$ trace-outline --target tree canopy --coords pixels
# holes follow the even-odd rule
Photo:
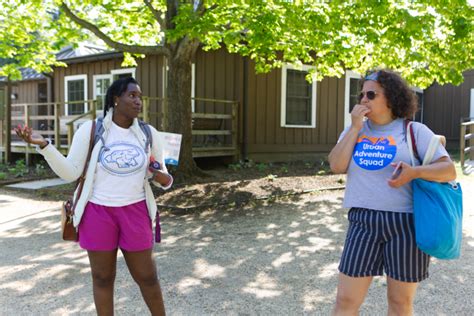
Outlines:
[[[18,67],[30,67],[42,72],[50,70],[49,66],[57,64],[53,55],[66,43],[76,43],[92,33],[114,49],[127,53],[125,63],[133,64],[133,57],[161,53],[170,56],[176,52],[171,52],[162,44],[187,40],[195,41],[208,50],[219,48],[223,43],[229,51],[248,56],[256,62],[258,71],[267,71],[286,62],[296,64],[313,64],[316,68],[316,77],[320,79],[325,76],[341,76],[346,68],[362,72],[375,67],[387,67],[400,71],[410,82],[424,88],[435,80],[441,83],[451,82],[458,85],[462,80],[462,72],[473,67],[474,38],[472,30],[473,18],[473,7],[467,1],[367,1],[239,1],[217,0],[213,1],[103,0],[66,0],[1,0],[0,25],[0,57],[11,61],[1,66],[0,74],[19,78]]]
[[[73,44],[92,36],[101,40],[112,49],[124,52],[124,67],[147,55],[162,54],[167,57],[169,67],[167,93],[168,105],[171,110],[167,112],[168,131],[183,134],[179,169],[182,174],[191,175],[197,170],[192,156],[191,63],[197,49],[212,50],[224,47],[230,52],[246,56],[255,62],[257,71],[266,72],[285,63],[296,65],[308,64],[314,66],[314,72],[308,77],[319,80],[326,76],[342,76],[347,68],[360,73],[373,68],[388,68],[399,71],[413,85],[423,88],[434,82],[459,84],[463,79],[462,72],[474,67],[473,6],[462,0],[429,1],[425,0],[337,0],[331,1],[309,0],[303,1],[239,0],[28,0],[0,0],[0,58],[5,62],[0,68],[0,75],[7,75],[18,80],[20,67],[29,67],[41,72],[49,72],[52,66],[59,65],[54,55],[65,44]]]

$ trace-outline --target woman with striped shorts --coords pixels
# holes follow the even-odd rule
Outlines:
[[[415,177],[432,181],[447,182],[456,178],[455,168],[444,147],[440,146],[435,154],[432,165],[411,167],[410,156],[406,140],[406,119],[412,118],[417,110],[417,98],[404,80],[396,73],[386,70],[380,70],[371,73],[361,80],[361,92],[359,98],[359,104],[355,105],[351,113],[352,124],[342,132],[338,142],[329,155],[329,160],[332,171],[336,173],[347,173],[347,182],[343,206],[350,209],[348,214],[349,226],[339,268],[339,277],[336,302],[332,315],[352,315],[357,314],[374,276],[387,274],[388,315],[413,315],[413,302],[418,283],[428,277],[429,256],[421,251],[416,245],[413,218],[412,193],[410,183]],[[419,156],[423,159],[433,133],[429,128],[420,123],[414,123],[413,127]]]

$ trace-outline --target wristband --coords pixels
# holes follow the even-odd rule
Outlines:
[[[38,145],[41,150],[43,149],[50,144],[50,141],[46,139],[45,142],[46,140],[46,144],[42,146],[43,145]]]

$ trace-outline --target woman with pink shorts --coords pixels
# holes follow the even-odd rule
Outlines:
[[[123,254],[129,271],[137,284],[152,315],[165,315],[165,310],[153,255],[153,238],[152,221],[156,219],[156,224],[159,228],[159,217],[150,182],[164,189],[168,189],[172,185],[173,179],[167,171],[164,161],[162,140],[155,128],[138,120],[138,115],[142,109],[142,92],[135,79],[128,77],[116,80],[108,89],[104,106],[104,117],[97,119],[91,159],[87,162],[88,147],[83,145],[89,143],[91,135],[92,121],[82,124],[75,134],[67,157],[63,156],[50,142],[26,126],[15,128],[16,133],[26,142],[37,145],[37,151],[43,155],[50,166],[57,175],[68,181],[78,180],[88,162],[82,193],[75,204],[73,221],[78,233],[80,246],[88,252],[93,282],[93,294],[98,315],[112,315],[114,310],[113,305],[113,295],[116,272],[117,253],[119,248]],[[159,229],[154,240],[159,241]],[[149,167],[151,161],[154,161],[154,168]]]

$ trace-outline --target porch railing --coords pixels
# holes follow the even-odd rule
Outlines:
[[[474,171],[474,161],[470,159],[473,157],[474,151],[474,121],[471,117],[469,122],[461,122],[460,147],[460,162],[462,170],[465,174],[469,174]],[[466,142],[468,142],[468,146],[466,146]]]
[[[95,118],[98,112],[96,100],[84,100],[86,101],[12,104],[12,125],[25,124],[33,128],[35,132],[52,139],[55,146],[63,153],[67,154],[75,131],[82,122],[89,118]],[[237,142],[238,132],[238,102],[234,101],[216,99],[194,98],[194,103],[200,103],[201,112],[192,112],[193,126],[193,155],[197,157],[220,156],[236,156],[238,152]],[[167,131],[167,125],[166,120],[168,108],[167,98],[145,97],[143,99],[143,111],[140,116],[145,122],[150,122],[160,130]],[[31,146],[22,142],[12,130],[12,152],[24,152],[28,163],[30,154],[35,152]],[[87,104],[88,111],[82,114],[74,115],[61,115],[61,109],[74,104]]]

